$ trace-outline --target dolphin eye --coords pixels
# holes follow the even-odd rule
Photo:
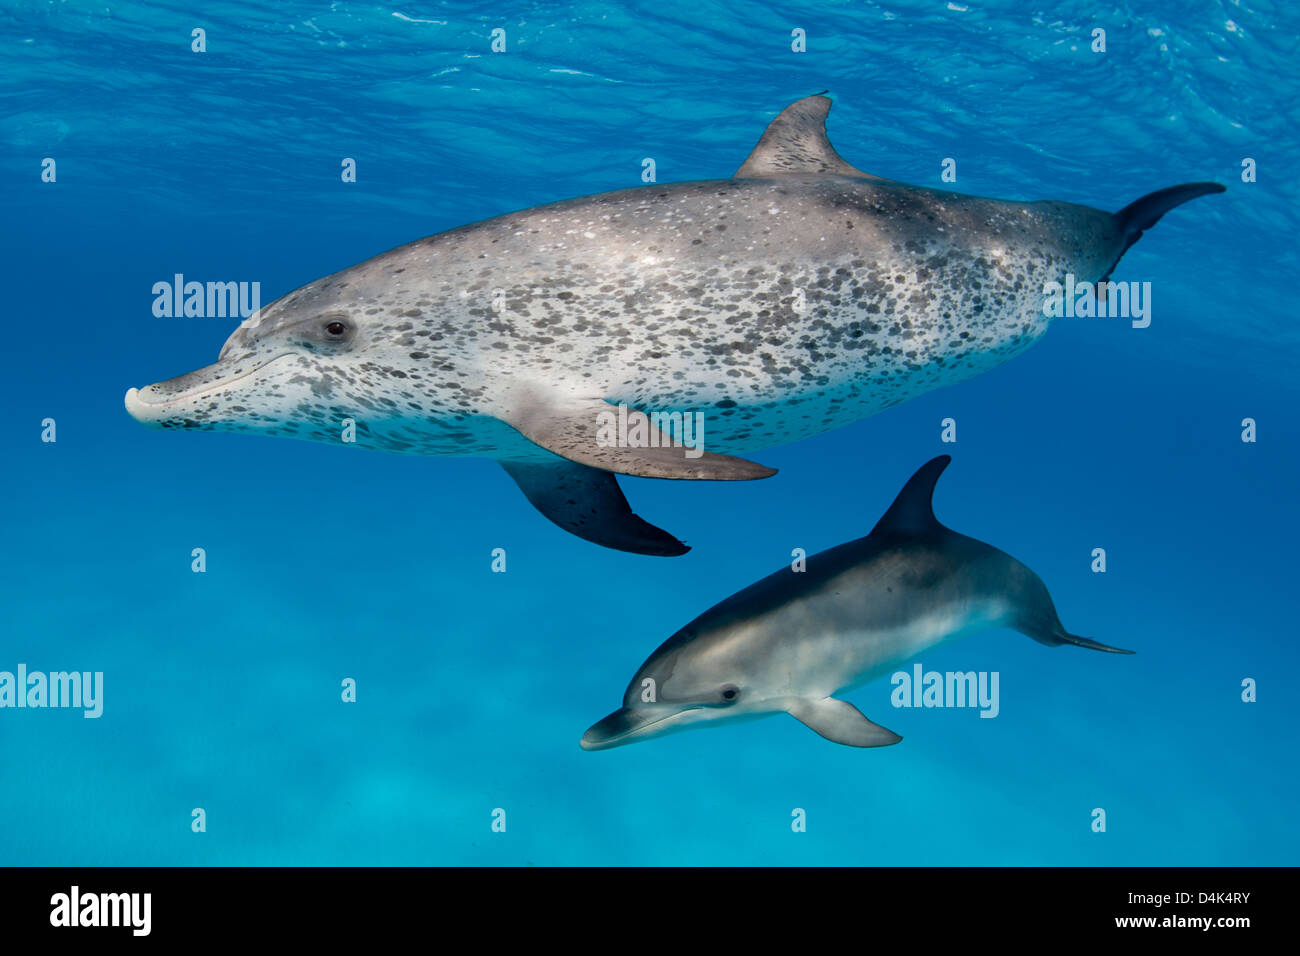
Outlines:
[[[332,321],[325,325],[325,331],[332,336],[342,336],[346,331],[346,326],[341,321]]]
[[[739,696],[739,689],[733,685],[728,685],[722,689],[721,696],[724,701],[733,701]]]

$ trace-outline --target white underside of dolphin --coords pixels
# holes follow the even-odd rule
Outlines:
[[[1044,583],[1025,565],[996,548],[946,528],[933,516],[932,499],[936,481],[951,459],[942,455],[919,468],[869,535],[808,558],[805,570],[786,569],[768,576],[705,612],[666,641],[639,669],[625,691],[624,706],[589,728],[580,743],[585,750],[602,750],[650,739],[672,732],[787,713],[832,742],[871,748],[899,742],[900,736],[866,718],[854,705],[834,695],[880,678],[919,653],[952,640],[1000,627],[1015,629],[1048,646],[1072,645],[1122,654],[1132,653],[1066,632]]]
[[[681,555],[684,543],[633,514],[614,476],[728,480],[766,478],[774,471],[739,456],[839,427],[937,387],[956,383],[1018,355],[1046,331],[1043,290],[1048,282],[1101,280],[1142,232],[1178,203],[1223,187],[1204,183],[1172,187],[1113,214],[1063,202],[1009,202],[911,186],[863,173],[837,156],[824,131],[830,100],[814,95],[781,111],[733,178],[640,187],[526,209],[422,239],[301,287],[259,311],[233,333],[213,366],[126,393],[126,409],[144,424],[160,428],[232,431],[340,443],[350,421],[358,446],[400,454],[490,457],[500,461],[535,506],[556,525],[598,544],[643,554]],[[630,430],[609,427],[620,412],[666,416]],[[686,422],[697,423],[695,448],[683,442]]]

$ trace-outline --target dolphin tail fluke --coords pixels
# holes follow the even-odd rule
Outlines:
[[[1134,651],[1111,646],[1083,637],[1066,632],[1058,621],[1047,627],[1029,626],[1022,622],[1016,625],[1017,629],[1039,643],[1053,647],[1069,644],[1094,650],[1122,654],[1134,654]]]
[[[1226,187],[1216,182],[1197,182],[1168,187],[1149,194],[1128,205],[1115,214],[1125,228],[1126,233],[1133,235],[1133,242],[1145,230],[1151,227],[1166,213],[1178,206],[1203,195],[1225,192]]]
[[[1105,282],[1124,254],[1135,242],[1165,214],[1176,207],[1191,200],[1208,194],[1225,192],[1226,187],[1216,182],[1196,182],[1169,187],[1149,194],[1130,204],[1114,214],[1124,238],[1124,245],[1117,257],[1100,281]]]
[[[617,482],[614,474],[567,461],[553,463],[500,462],[529,500],[546,518],[563,529],[588,541],[620,551],[657,556],[677,556],[687,553],[689,547],[667,532],[645,521],[633,513]]]
[[[1110,653],[1131,654],[1136,652],[1107,645],[1066,631],[1046,586],[1034,572],[1016,559],[1003,555],[1007,563],[1002,569],[1004,579],[1009,585],[1008,595],[1017,609],[1004,623],[1044,646],[1055,647],[1067,644]]]
[[[1077,646],[1099,651],[1122,654],[1134,654],[1135,651],[1111,646],[1083,637],[1062,632],[1060,644],[1072,644]]]

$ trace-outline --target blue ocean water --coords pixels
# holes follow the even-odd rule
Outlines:
[[[0,708],[0,864],[1295,864],[1298,860],[1294,597],[1297,469],[1295,277],[1300,19],[1282,3],[1055,3],[1047,13],[1010,2],[582,4],[18,3],[0,10],[5,308],[0,500],[0,669],[103,671],[104,712]],[[1028,200],[1052,197],[1113,210],[1164,185],[1214,178],[1229,190],[1172,212],[1126,255],[1114,278],[1153,282],[1152,325],[1064,317],[1023,357],[840,430],[753,455],[781,474],[752,483],[622,481],[635,510],[693,545],[684,558],[654,559],[597,548],[547,524],[493,461],[409,458],[263,437],[146,431],[122,410],[123,392],[213,362],[234,321],[154,317],[152,286],[173,276],[260,281],[264,300],[420,236],[539,203],[640,184],[643,157],[655,158],[659,182],[730,176],[783,105],[828,88],[830,138],[851,164],[886,177],[939,188],[942,159],[957,159],[959,192]],[[866,533],[916,466],[940,452],[954,455],[935,500],[941,521],[1020,557],[1048,583],[1068,628],[1138,652],[1132,658],[1041,646],[1010,630],[987,633],[921,656],[925,669],[999,672],[1000,711],[892,708],[887,680],[848,695],[870,717],[904,735],[900,746],[863,751],[831,744],[784,716],[594,753],[578,749],[583,730],[617,706],[634,669],[667,636],[709,606],[791,560]],[[357,159],[358,182],[340,182],[340,158]],[[492,549],[507,549],[508,573],[491,573]],[[940,442],[940,421],[957,420],[957,443]],[[192,548],[206,549],[207,572],[191,572]],[[206,53],[191,52],[192,29],[206,29]],[[342,679],[356,680],[357,702],[341,702]],[[791,30],[806,30],[807,52],[791,51]],[[1093,548],[1106,549],[1106,573],[1092,572]],[[491,52],[493,29],[506,30],[506,52]]]

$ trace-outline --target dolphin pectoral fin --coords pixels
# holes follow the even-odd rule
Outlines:
[[[533,395],[517,407],[506,421],[531,441],[555,455],[595,469],[635,476],[672,479],[749,480],[772,476],[777,470],[740,458],[707,452],[680,444],[660,430],[642,413],[619,408],[598,399],[557,407]]]
[[[810,698],[798,698],[786,709],[792,716],[828,740],[845,745],[864,748],[892,745],[902,740],[901,736],[869,720],[851,703],[831,697],[818,700]]]
[[[667,532],[648,523],[633,513],[617,482],[614,474],[570,462],[542,463],[502,461],[502,466],[517,484],[531,503],[549,520],[561,528],[588,541],[621,551],[658,556],[678,556],[687,552],[689,547]]]
[[[882,178],[858,170],[843,160],[836,152],[826,134],[825,121],[832,104],[829,98],[820,94],[800,99],[784,109],[769,125],[755,148],[733,177],[739,179],[806,178],[810,176],[835,176],[878,180]]]

